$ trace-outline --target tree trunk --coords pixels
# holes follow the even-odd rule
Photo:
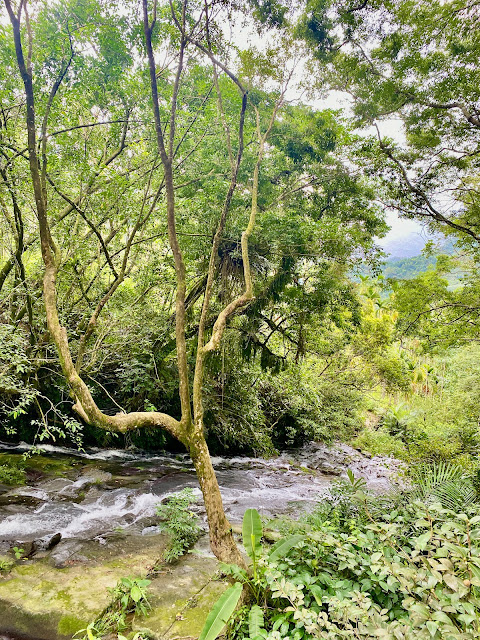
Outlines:
[[[233,537],[232,528],[225,514],[221,494],[206,442],[202,432],[198,433],[201,428],[197,425],[195,434],[191,439],[189,446],[190,455],[194,464],[196,472],[204,499],[210,534],[210,544],[212,551],[216,557],[227,563],[234,563],[244,567],[245,561],[240,553]]]

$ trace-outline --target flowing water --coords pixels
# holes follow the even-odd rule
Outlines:
[[[41,473],[29,478],[25,486],[13,489],[0,484],[0,552],[18,542],[34,541],[45,546],[55,534],[61,534],[62,543],[71,540],[96,540],[101,544],[109,534],[120,531],[135,536],[156,533],[155,507],[170,494],[189,486],[198,496],[197,514],[206,519],[193,466],[186,455],[161,455],[136,451],[93,449],[83,452],[44,444],[41,456],[63,465],[61,475],[53,464],[55,474]],[[232,522],[240,522],[246,509],[254,506],[265,516],[297,515],[300,511],[311,508],[339,476],[344,476],[350,467],[356,476],[362,476],[373,489],[381,491],[388,488],[391,475],[398,470],[393,460],[367,457],[347,445],[328,446],[314,443],[270,459],[238,457],[213,459],[227,514]],[[29,446],[0,444],[0,451],[20,456]]]
[[[91,449],[82,452],[60,447],[41,445],[41,454],[29,457],[26,464],[27,483],[19,487],[0,486],[0,554],[11,553],[16,545],[34,562],[42,561],[59,568],[86,563],[109,561],[157,542],[160,531],[155,507],[174,492],[190,486],[199,499],[194,509],[206,526],[205,512],[192,464],[186,455],[159,454],[136,451]],[[398,471],[398,462],[389,459],[367,456],[342,443],[331,448],[315,442],[298,449],[287,451],[272,459],[237,457],[216,457],[212,460],[217,474],[226,512],[232,523],[240,523],[246,508],[254,507],[265,516],[275,517],[284,514],[294,517],[311,508],[328,492],[330,486],[350,468],[356,477],[363,477],[373,490],[381,492],[391,487],[391,479]],[[30,447],[26,444],[12,445],[0,443],[0,460],[19,460]],[[0,619],[0,640],[21,640],[9,634],[2,636],[2,623]]]

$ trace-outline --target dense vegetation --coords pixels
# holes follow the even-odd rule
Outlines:
[[[214,608],[205,626],[202,640],[214,640],[223,626],[223,620],[229,619],[229,638],[261,638],[271,640],[329,638],[445,639],[477,638],[479,633],[480,550],[478,543],[480,517],[478,500],[470,504],[453,489],[461,485],[461,477],[452,473],[453,467],[439,465],[422,476],[409,489],[381,499],[369,495],[361,481],[350,477],[350,483],[339,484],[332,492],[331,500],[320,503],[318,509],[299,522],[283,523],[288,535],[269,548],[261,545],[262,529],[260,518],[254,510],[246,511],[243,527],[243,540],[252,564],[250,573],[230,564],[223,569],[239,582],[225,593]],[[240,584],[244,585],[250,597],[250,602],[233,613],[241,591]]]
[[[373,637],[372,623],[388,637],[468,637],[478,620],[478,549],[471,536],[478,524],[480,380],[478,243],[480,239],[478,175],[480,116],[477,69],[480,39],[478,4],[464,1],[310,0],[303,2],[124,2],[121,7],[107,0],[26,3],[4,0],[8,18],[0,23],[0,211],[0,438],[38,442],[64,440],[69,445],[133,446],[187,450],[194,463],[206,503],[212,546],[218,558],[244,566],[226,519],[208,451],[265,455],[313,439],[348,440],[364,450],[403,458],[413,477],[418,466],[453,463],[467,489],[455,507],[431,501],[426,510],[400,497],[387,517],[374,514],[367,501],[346,517],[337,505],[327,519],[305,531],[307,539],[281,567],[265,565],[256,595],[291,602],[287,617],[268,618],[268,638],[347,637]],[[377,240],[386,233],[385,211],[422,221],[437,237],[448,236],[449,256],[430,242],[425,255],[383,270]],[[312,107],[333,89],[352,99],[344,110]],[[0,466],[1,482],[21,483],[24,470]],[[387,136],[392,119],[402,122],[402,135]],[[237,637],[248,637],[244,620],[238,619]],[[305,632],[292,631],[292,619],[303,620]],[[253,38],[231,35],[242,26]],[[449,551],[452,567],[443,561]]]

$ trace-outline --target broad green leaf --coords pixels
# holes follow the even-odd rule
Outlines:
[[[424,551],[431,537],[431,532],[429,531],[419,536],[416,540],[415,546],[419,549]]]
[[[263,534],[263,530],[259,514],[256,509],[247,509],[244,515],[242,529],[242,536],[243,544],[250,558],[254,559],[259,553],[261,549],[260,542]]]
[[[221,632],[225,626],[235,609],[241,596],[243,588],[241,584],[237,582],[231,587],[225,591],[216,603],[208,616],[198,640],[215,640]]]
[[[253,605],[249,613],[249,632],[250,638],[254,639],[261,636],[261,632],[264,628],[264,616],[263,611],[261,607],[257,605]]]
[[[446,573],[442,576],[444,581],[454,592],[458,591],[460,583],[458,579],[454,574],[450,573]]]
[[[434,620],[448,624],[451,624],[451,620],[447,614],[442,611],[436,611],[431,615],[432,620]]]
[[[142,597],[142,592],[140,588],[136,585],[135,585],[131,588],[130,595],[132,599],[136,604]]]
[[[429,619],[430,615],[430,611],[428,607],[424,604],[420,602],[418,602],[411,607],[411,611],[417,613],[422,621],[425,620]]]
[[[269,561],[274,561],[281,558],[284,558],[288,551],[297,544],[304,539],[303,535],[298,534],[288,538],[279,540],[271,549],[270,553],[268,555]]]

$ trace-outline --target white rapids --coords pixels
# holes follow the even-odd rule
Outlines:
[[[63,477],[37,480],[17,489],[0,488],[0,546],[20,540],[36,540],[60,533],[63,539],[93,540],[116,530],[140,534],[156,525],[156,506],[168,495],[185,487],[191,487],[199,497],[196,511],[205,521],[205,514],[198,485],[192,465],[186,455],[156,454],[134,451],[92,449],[81,451],[41,444],[41,454],[65,460],[65,456],[83,459],[86,464],[74,467]],[[331,484],[351,468],[356,476],[363,476],[374,490],[388,490],[391,475],[399,469],[394,460],[367,457],[347,445],[328,446],[313,443],[271,459],[237,457],[233,458],[213,457],[227,516],[234,522],[240,522],[246,509],[254,507],[267,516],[286,514],[296,517],[302,511],[310,509],[327,492]],[[0,451],[19,453],[26,451],[30,446],[23,443],[17,445],[0,444]]]

